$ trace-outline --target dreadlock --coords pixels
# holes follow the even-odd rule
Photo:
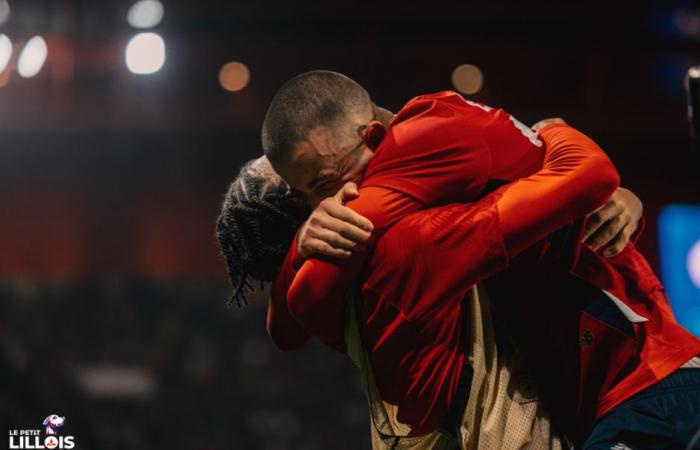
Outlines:
[[[273,171],[266,157],[246,162],[228,188],[216,226],[216,236],[227,267],[229,277],[233,292],[227,304],[231,305],[234,301],[240,307],[247,304],[246,294],[254,291],[253,283],[257,280],[260,284],[274,279],[298,228],[309,215],[310,209],[302,196],[291,191],[288,185]]]

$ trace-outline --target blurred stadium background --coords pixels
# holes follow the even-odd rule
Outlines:
[[[700,156],[690,146],[684,78],[689,67],[700,62],[700,1],[574,2],[390,2],[266,1],[4,0],[0,2],[0,419],[3,429],[38,428],[45,415],[56,413],[67,416],[66,432],[76,437],[77,448],[140,449],[350,450],[368,448],[368,422],[364,398],[354,370],[342,357],[316,345],[293,355],[275,350],[265,333],[263,294],[246,309],[226,308],[227,280],[213,239],[213,226],[225,188],[243,162],[260,154],[259,131],[265,109],[276,88],[288,78],[306,70],[322,68],[344,72],[368,88],[378,104],[397,109],[414,94],[456,88],[473,100],[507,109],[526,124],[558,115],[596,139],[618,164],[624,183],[644,200],[648,227],[639,244],[654,266],[683,278],[669,291],[685,324],[700,333],[700,246],[694,259],[688,249],[700,239],[700,215],[696,206],[664,209],[669,204],[700,205]],[[672,256],[659,251],[659,230],[666,247],[678,248]]]

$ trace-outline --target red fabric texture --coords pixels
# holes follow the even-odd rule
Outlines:
[[[298,258],[295,241],[273,287],[268,320],[269,332],[282,349],[298,348],[312,335],[340,352],[344,351],[343,335],[346,294],[359,284],[357,303],[360,326],[382,398],[399,406],[399,420],[412,426],[412,435],[439,428],[455,392],[465,353],[460,318],[461,301],[470,287],[508,267],[493,294],[502,309],[512,309],[522,328],[525,353],[561,386],[560,399],[573,409],[571,421],[588,422],[671,372],[700,351],[700,342],[676,324],[660,284],[632,243],[617,257],[607,260],[575,241],[568,249],[557,249],[545,238],[554,231],[577,220],[604,203],[620,182],[614,167],[594,142],[566,125],[552,125],[540,131],[547,150],[520,129],[506,113],[466,102],[453,92],[415,98],[396,116],[368,167],[358,198],[347,205],[374,222],[377,247],[343,261]],[[575,283],[610,292],[649,321],[635,326],[634,341],[615,341],[613,328],[581,313],[577,302],[566,298],[588,292]],[[474,202],[490,179],[519,179]],[[581,323],[595,335],[592,346],[578,353]],[[597,374],[602,368],[616,375]]]

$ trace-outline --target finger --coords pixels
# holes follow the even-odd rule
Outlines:
[[[620,212],[617,203],[611,200],[606,203],[591,213],[587,218],[585,228],[584,240],[595,232],[606,222]]]
[[[305,245],[304,244],[305,249],[304,253],[310,256],[315,255],[326,256],[335,258],[346,259],[351,256],[351,252],[346,250],[338,249],[334,248],[325,242],[317,239],[310,238],[307,241]]]
[[[341,189],[343,195],[342,199],[344,202],[356,197],[359,196],[359,190],[357,184],[353,182],[346,182]]]
[[[586,221],[583,239],[584,243],[595,233],[599,230],[601,226],[610,220],[620,212],[616,202],[609,201],[597,210],[590,214]],[[586,243],[590,245],[590,241]]]
[[[612,241],[615,237],[627,224],[629,219],[626,217],[617,216],[612,219],[604,223],[593,236],[589,239],[588,244],[594,251],[597,251]]]
[[[608,258],[613,257],[619,255],[629,242],[630,238],[633,233],[633,226],[627,226],[620,231],[609,244],[602,253],[604,257]]]
[[[358,247],[358,242],[348,239],[340,234],[327,229],[315,228],[310,228],[308,231],[308,237],[316,239],[324,242],[337,249],[354,250]]]
[[[346,238],[358,243],[363,243],[369,239],[372,233],[347,222],[330,216],[327,216],[319,220],[319,227],[337,233]]]
[[[314,213],[307,223],[308,227],[307,231],[312,229],[317,231],[322,230],[326,230],[340,235],[357,243],[364,243],[371,237],[371,233],[350,223],[336,218],[330,215],[326,209],[323,213]]]
[[[335,203],[329,203],[327,209],[329,215],[339,220],[343,221],[367,231],[372,231],[373,225],[369,220],[346,206]]]
[[[357,186],[354,182],[346,182],[336,193],[333,197],[336,203],[344,204],[346,202],[352,199],[358,197],[359,193]]]

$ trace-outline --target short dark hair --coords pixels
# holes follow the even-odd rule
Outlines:
[[[298,228],[308,217],[310,209],[304,198],[290,189],[288,185],[271,170],[261,170],[255,159],[244,164],[238,175],[229,186],[216,225],[216,237],[227,267],[229,277],[233,292],[227,304],[235,302],[240,306],[247,304],[246,295],[254,289],[252,283],[256,281],[260,283],[274,280]]]
[[[296,76],[285,83],[277,92],[273,98],[266,114],[262,129],[262,145],[265,154],[272,163],[286,161],[297,144],[305,138],[308,131],[319,126],[331,126],[348,114],[366,108],[370,113],[372,105],[370,97],[365,89],[347,76],[332,71],[316,70]]]

